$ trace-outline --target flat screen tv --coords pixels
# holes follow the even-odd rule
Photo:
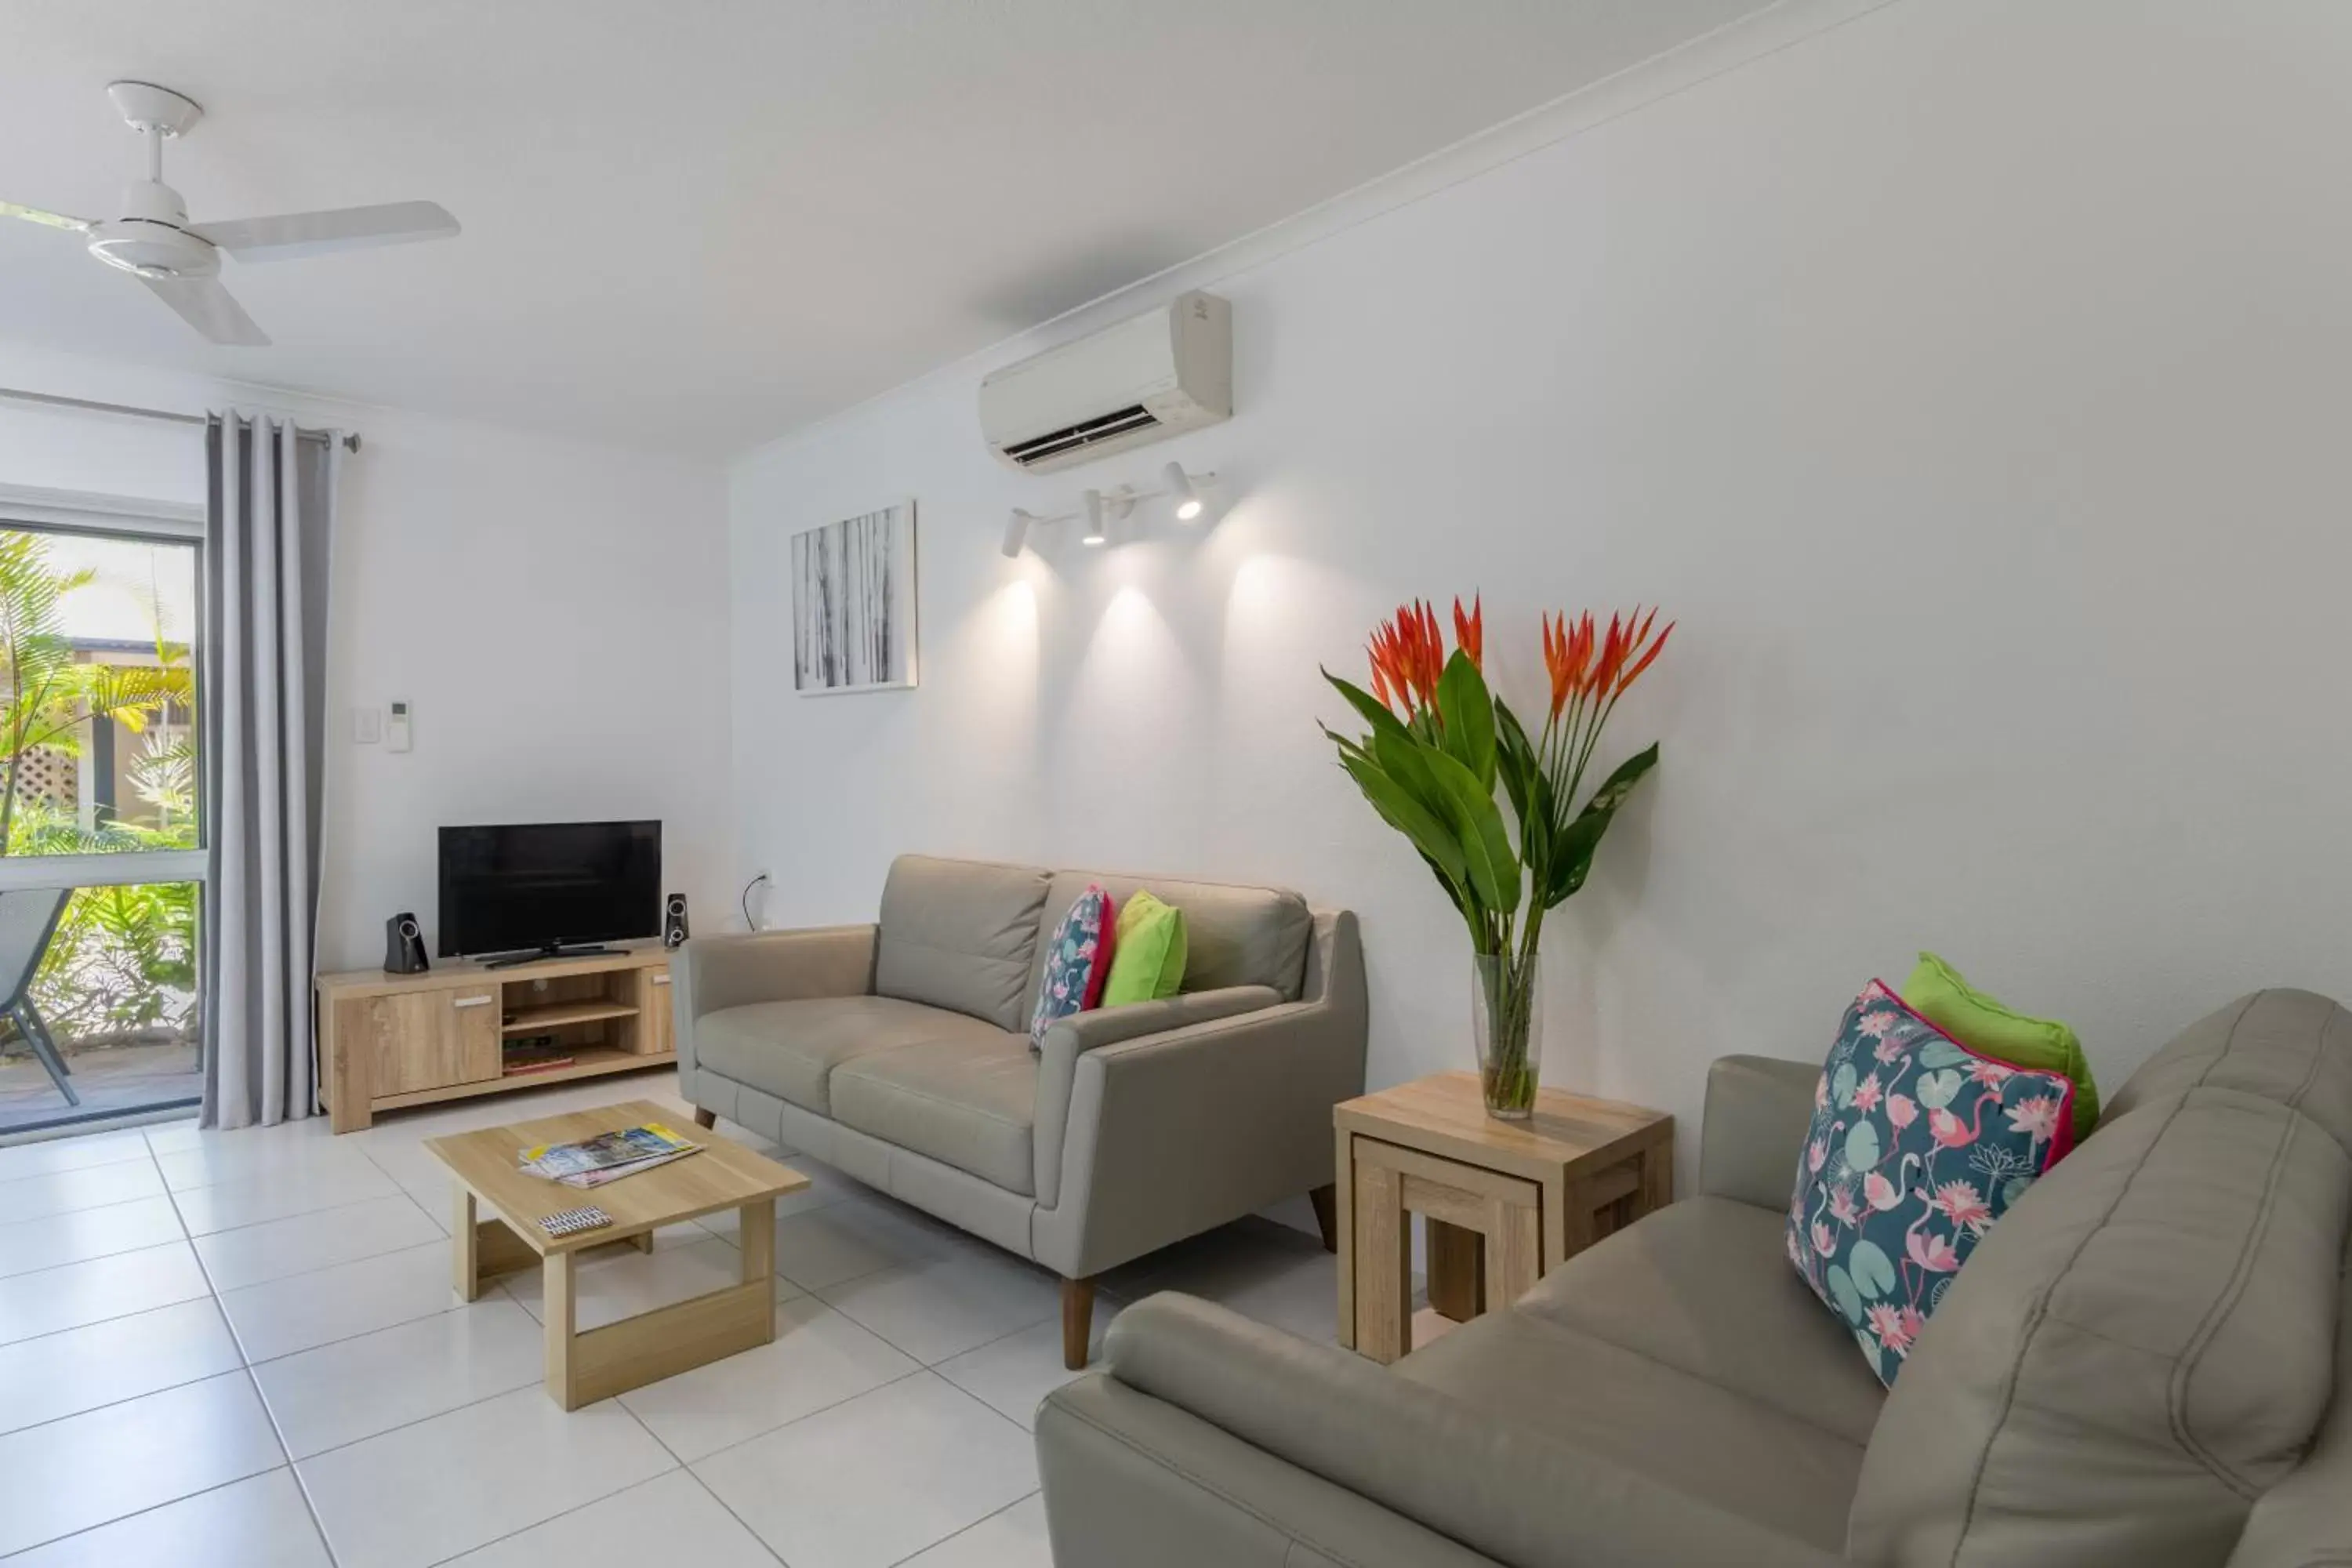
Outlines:
[[[658,821],[441,826],[439,833],[437,948],[443,956],[523,953],[525,958],[594,951],[597,943],[657,935],[660,917],[660,825]]]

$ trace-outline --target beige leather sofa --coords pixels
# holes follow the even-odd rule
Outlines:
[[[693,938],[672,963],[681,1093],[709,1121],[723,1115],[1062,1275],[1066,1356],[1083,1365],[1096,1274],[1276,1202],[1318,1190],[1318,1213],[1328,1215],[1332,1105],[1361,1092],[1366,1034],[1365,985],[1354,916],[1315,909],[1283,889],[907,856],[893,863],[874,925]],[[1123,900],[1143,886],[1186,913],[1190,950],[1180,995],[1087,1013],[1056,1023],[1034,1053],[1027,1033],[1051,931],[1090,881]]]
[[[1956,1279],[1888,1394],[1784,1258],[1782,1228],[1818,1067],[1748,1057],[1718,1061],[1708,1082],[1700,1190],[1572,1259],[1509,1310],[1482,1317],[1385,1369],[1180,1296],[1147,1299],[1112,1325],[1108,1368],[1049,1395],[1035,1424],[1046,1506],[1058,1568],[1328,1568],[1859,1563],[1952,1568],[2285,1568],[2352,1563],[2352,1319],[2346,1314],[2352,1180],[2352,1016],[2326,997],[2275,990],[2234,1002],[2161,1049],[2113,1097],[2099,1130],[1999,1222]]]

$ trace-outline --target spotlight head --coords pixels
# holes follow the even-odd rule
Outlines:
[[[1174,500],[1174,514],[1180,521],[1191,521],[1201,516],[1204,507],[1191,479],[1179,462],[1171,461],[1163,468],[1163,479],[1168,491]]]
[[[1024,509],[1016,508],[1012,510],[1002,543],[1002,553],[1008,558],[1017,558],[1024,547],[1031,526],[1036,520]]]
[[[1083,492],[1081,500],[1081,516],[1084,527],[1081,542],[1090,546],[1099,546],[1106,542],[1104,523],[1104,498],[1097,489],[1087,489]]]

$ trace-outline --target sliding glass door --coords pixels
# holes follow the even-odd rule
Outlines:
[[[200,1097],[199,916],[205,866],[196,790],[199,522],[191,517],[105,515],[63,522],[0,507],[0,1134],[194,1105]]]

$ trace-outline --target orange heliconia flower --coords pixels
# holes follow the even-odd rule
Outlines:
[[[1453,612],[1458,647],[1469,658],[1473,664],[1483,671],[1483,611],[1482,595],[1475,595],[1471,611],[1465,616],[1457,595],[1454,602]]]
[[[1375,628],[1368,648],[1373,673],[1375,696],[1389,706],[1401,709],[1408,717],[1419,710],[1433,709],[1438,683],[1445,658],[1443,635],[1433,611],[1425,602],[1417,601],[1412,605],[1400,605],[1394,619]]]
[[[1544,656],[1551,682],[1551,713],[1556,719],[1571,701],[1591,698],[1606,701],[1622,694],[1656,660],[1674,627],[1673,623],[1651,639],[1657,612],[1654,607],[1645,615],[1638,608],[1630,616],[1613,615],[1604,635],[1588,611],[1572,626],[1564,615],[1546,618],[1543,629]]]

